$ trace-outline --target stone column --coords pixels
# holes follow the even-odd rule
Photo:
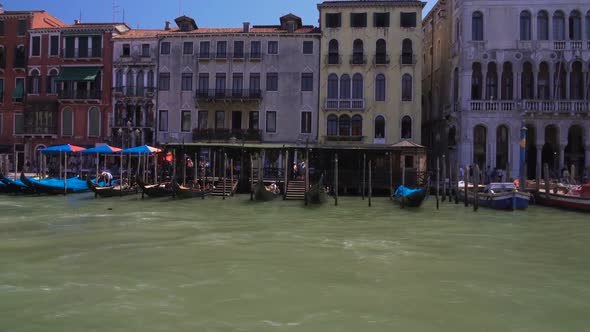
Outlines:
[[[566,99],[569,100],[571,95],[570,92],[570,78],[571,72],[568,70],[566,65],[565,75],[565,79],[566,95]],[[563,82],[562,85],[563,87]]]
[[[536,148],[536,178],[541,179],[542,177],[542,150],[543,144],[541,143],[537,143]]]
[[[482,96],[481,100],[486,100],[487,98],[487,65],[486,68],[482,68],[482,88],[481,90]]]
[[[560,172],[565,166],[565,149],[567,145],[567,143],[563,143],[559,144],[559,152],[558,150],[559,158],[559,167],[558,171]],[[561,174],[560,175],[561,177]]]

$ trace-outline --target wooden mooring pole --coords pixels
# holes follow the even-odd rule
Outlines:
[[[470,167],[466,165],[464,175],[464,189],[463,187],[464,195],[464,206],[467,207],[468,207],[468,193],[469,177]]]
[[[436,168],[436,208],[438,211],[439,207],[439,201],[440,183],[440,158],[437,157]]]
[[[447,172],[446,165],[446,157],[444,154],[442,157],[442,178],[443,182],[442,187],[443,187],[442,196],[442,202],[445,202],[446,200],[446,188],[447,190],[446,181]]]
[[[474,177],[474,183],[473,187],[474,193],[473,192],[474,199],[473,206],[473,210],[476,211],[478,210],[479,200],[479,192],[480,172],[479,165],[475,164]]]
[[[460,181],[459,174],[459,164],[457,161],[455,164],[455,182],[454,180],[453,185],[455,192],[455,204],[458,204],[459,202],[459,179]]]
[[[369,177],[368,196],[368,206],[371,207],[372,189],[372,162],[370,159],[369,164]]]
[[[335,206],[338,206],[338,180],[339,182],[338,175],[338,155],[336,152],[335,156],[335,160],[334,173],[335,174],[334,179],[334,190]]]
[[[250,200],[253,200],[254,198],[254,188],[253,181],[254,175],[253,160],[252,153],[250,153]]]
[[[361,189],[362,200],[366,199],[365,198],[365,193],[366,177],[365,179],[366,171],[366,154],[363,154],[363,162],[362,173],[363,171],[362,178],[362,191]]]

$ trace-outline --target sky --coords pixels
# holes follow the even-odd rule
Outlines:
[[[46,10],[67,24],[81,17],[82,22],[117,22],[126,21],[132,28],[153,29],[160,29],[164,27],[165,21],[173,21],[177,16],[185,15],[193,17],[199,27],[241,27],[243,22],[250,22],[255,25],[270,25],[279,24],[279,17],[288,13],[293,13],[302,18],[304,24],[318,26],[317,0],[163,0],[35,0],[1,0],[5,10]],[[424,17],[437,0],[422,0],[428,2],[423,13]]]

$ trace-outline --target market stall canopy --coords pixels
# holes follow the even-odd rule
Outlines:
[[[140,146],[123,150],[122,153],[125,154],[135,155],[146,154],[152,154],[159,153],[163,150],[146,145],[142,145],[144,146]]]
[[[41,150],[42,153],[58,153],[62,152],[69,153],[73,153],[80,152],[85,150],[85,148],[69,144],[65,144],[67,145],[62,145],[49,147]]]
[[[100,70],[100,67],[63,67],[59,75],[56,79],[56,81],[94,81]]]
[[[116,154],[123,150],[122,149],[115,147],[114,147],[107,145],[101,145],[103,146],[99,146],[84,150],[82,153],[89,154],[95,153],[104,154]]]

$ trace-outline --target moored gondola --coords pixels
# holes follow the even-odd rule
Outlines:
[[[276,185],[275,183],[274,183],[269,186],[265,186],[263,181],[259,180],[255,188],[254,196],[255,200],[260,201],[270,201],[280,196],[280,191]]]
[[[14,180],[4,176],[1,172],[0,174],[0,182],[1,182],[6,186],[3,188],[3,192],[8,193],[12,193],[31,194],[35,193],[35,189],[32,187],[30,187],[23,183],[20,179]]]
[[[395,202],[399,203],[402,207],[420,207],[426,198],[428,194],[428,190],[421,188],[410,188],[400,185],[396,190],[393,196]]]
[[[171,182],[173,190],[173,196],[176,198],[203,198],[207,196],[211,193],[211,190],[202,190],[200,187],[194,188],[184,186],[180,185],[175,179]]]
[[[151,197],[165,197],[174,195],[174,190],[173,186],[170,182],[166,182],[149,185],[145,184],[140,177],[137,177],[136,181],[143,193]]]
[[[36,192],[45,194],[54,195],[78,193],[88,192],[90,190],[88,186],[85,181],[81,180],[77,177],[73,177],[66,180],[56,179],[45,179],[39,180],[27,177],[22,172],[19,179],[27,186],[35,189]]]
[[[131,186],[131,187],[123,185],[123,187],[120,185],[109,186],[103,187],[93,182],[89,179],[86,180],[89,189],[94,192],[96,196],[107,197],[114,197],[123,196],[134,195],[138,193],[138,186]]]
[[[322,175],[319,181],[308,189],[305,195],[305,199],[307,203],[318,204],[322,204],[326,202],[327,200],[327,194],[325,189],[323,183],[324,176]]]

